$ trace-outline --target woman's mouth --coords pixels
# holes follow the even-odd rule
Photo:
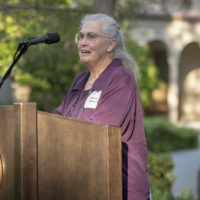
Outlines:
[[[81,54],[85,55],[91,53],[89,50],[81,50]]]

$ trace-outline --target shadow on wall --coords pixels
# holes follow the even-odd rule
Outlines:
[[[12,103],[13,99],[13,91],[11,87],[11,83],[10,79],[7,79],[2,86],[0,90],[0,104],[8,104]],[[2,78],[1,76],[0,79]]]
[[[153,59],[154,63],[158,70],[158,77],[163,83],[162,87],[155,89],[154,90],[152,94],[153,101],[151,106],[146,107],[145,110],[146,115],[151,115],[162,116],[167,118],[168,114],[168,106],[167,102],[168,90],[168,75],[169,67],[167,59],[168,61],[168,49],[165,43],[160,40],[154,40],[150,42],[149,41],[150,53],[150,57]]]
[[[195,42],[188,44],[183,50],[182,54],[181,55],[179,67],[179,119],[183,121],[199,121],[200,119],[200,91],[199,87],[200,79],[200,50],[199,43]]]
[[[9,78],[4,82],[4,83],[0,90],[0,105],[7,105],[12,104],[16,102],[28,102],[30,97],[31,92],[31,88],[27,86],[19,86],[18,84],[14,83],[13,84]]]

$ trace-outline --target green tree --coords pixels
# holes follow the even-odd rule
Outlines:
[[[132,55],[136,61],[138,65],[140,71],[138,85],[139,85],[140,93],[141,98],[143,106],[147,106],[151,104],[152,100],[152,91],[156,88],[161,87],[159,86],[163,83],[158,79],[158,71],[155,65],[152,60],[149,56],[149,48],[146,44],[146,46],[141,46],[139,45],[135,42],[130,39],[127,39],[126,41],[126,45],[128,50]]]
[[[80,63],[78,56],[76,46],[73,39],[79,25],[79,21],[84,14],[93,9],[91,1],[86,1],[78,0],[74,1],[70,0],[43,1],[21,0],[11,0],[4,3],[4,1],[0,0],[0,5],[4,8],[0,12],[0,36],[1,40],[0,45],[1,52],[0,57],[0,75],[3,75],[12,61],[12,57],[20,41],[26,38],[40,36],[48,32],[59,32],[62,40],[57,44],[50,45],[50,46],[42,44],[35,46],[31,46],[15,67],[10,77],[17,83],[30,86],[32,91],[30,101],[35,101],[39,105],[39,109],[50,111],[58,105],[71,84],[76,75],[87,69]],[[149,104],[151,97],[151,91],[156,85],[156,71],[148,57],[148,51],[147,47],[140,47],[129,39],[127,43],[128,44],[128,48],[136,59],[141,69],[141,80],[139,84],[141,90],[141,94],[143,105]],[[127,24],[130,24],[129,20],[124,19],[120,21],[122,29],[127,28]],[[115,11],[119,14],[115,14],[118,20],[122,16],[123,12],[119,13],[118,8],[116,7]],[[118,6],[121,1],[112,1],[116,3],[111,5]],[[124,10],[128,9],[124,6]]]
[[[50,46],[41,44],[36,46],[31,46],[15,67],[10,77],[16,82],[23,85],[29,85],[32,89],[31,97],[30,101],[36,101],[38,104],[40,109],[49,110],[49,111],[59,103],[64,94],[71,84],[72,81],[76,75],[83,71],[83,67],[79,62],[76,47],[73,39],[78,26],[78,23],[82,14],[77,12],[63,12],[58,10],[54,11],[47,9],[40,9],[38,10],[29,8],[22,11],[21,13],[21,9],[16,9],[14,10],[10,9],[0,12],[0,34],[1,40],[0,47],[3,51],[0,55],[1,60],[0,65],[0,73],[3,75],[12,61],[12,57],[17,46],[22,39],[24,39],[37,36],[42,35],[48,32],[59,32],[61,36],[61,42]],[[66,7],[72,4],[68,1],[56,1],[56,5],[60,7],[64,6]],[[40,6],[42,6],[44,2],[40,2]],[[27,0],[22,3],[29,3]],[[51,6],[55,3],[53,0]]]

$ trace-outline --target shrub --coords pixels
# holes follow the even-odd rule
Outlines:
[[[167,121],[161,118],[153,117],[155,118],[145,118],[144,120],[144,124],[147,140],[148,147],[149,151],[154,152],[168,152],[181,149],[192,148],[196,148],[198,145],[198,133],[196,130],[189,128],[178,127]]]
[[[149,155],[149,175],[151,186],[153,200],[195,200],[191,192],[192,191],[183,191],[182,195],[176,197],[172,194],[171,189],[173,183],[175,178],[173,172],[174,165],[170,154],[166,154],[166,152],[170,152],[176,150],[190,148],[194,148],[198,146],[198,133],[196,130],[188,128],[180,128],[165,120],[161,118],[154,117],[154,118],[144,118],[144,124],[147,140],[148,148],[150,152]]]
[[[174,181],[173,169],[174,167],[172,159],[170,155],[168,154],[158,154],[150,153],[149,156],[149,167],[148,165],[149,171],[149,175],[150,181],[159,191],[164,192],[165,190],[170,191],[171,189],[171,187]]]
[[[150,179],[152,196],[153,200],[194,200],[194,195],[193,197],[192,192],[185,189],[181,195],[182,196],[176,196],[176,197],[172,194],[171,189],[173,183],[175,179],[173,172],[174,165],[171,157],[170,154],[166,154],[150,153],[149,156],[149,177]]]
[[[159,191],[159,189],[158,191],[156,187],[152,187],[152,199],[155,200],[195,200],[195,199],[191,191],[185,191],[187,192],[183,191],[183,193],[179,196],[174,196],[171,192],[166,190],[162,192]]]

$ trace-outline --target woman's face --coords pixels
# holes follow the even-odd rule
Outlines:
[[[79,34],[78,49],[79,55],[81,62],[88,66],[89,67],[94,67],[101,63],[105,60],[108,55],[109,49],[109,45],[110,47],[108,40],[106,40],[106,36],[104,32],[103,31],[103,23],[98,21],[90,20],[92,21],[87,21],[82,27]]]

